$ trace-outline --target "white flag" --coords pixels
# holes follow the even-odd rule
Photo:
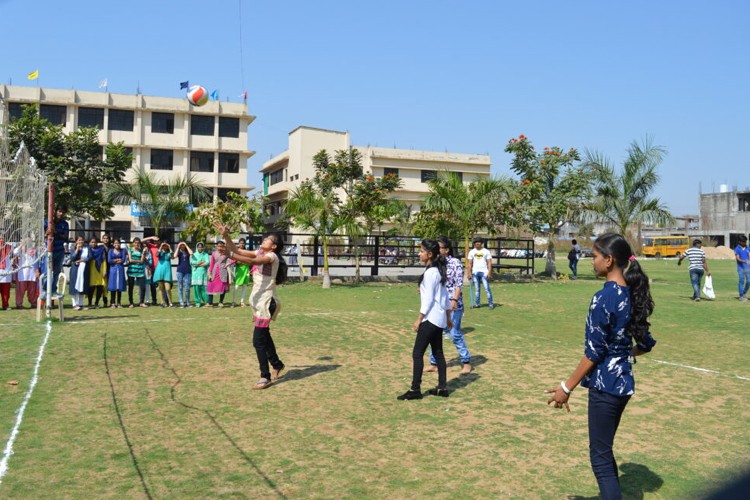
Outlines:
[[[108,79],[106,78],[102,80],[101,80],[99,84],[99,88],[106,88],[108,85]]]

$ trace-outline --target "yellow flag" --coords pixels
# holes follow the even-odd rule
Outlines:
[[[28,74],[28,80],[36,80],[39,76],[39,70],[36,70]]]

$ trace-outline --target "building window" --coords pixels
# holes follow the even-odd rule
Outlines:
[[[161,133],[174,134],[174,113],[166,113],[152,112],[152,118],[151,129],[152,133]]]
[[[78,127],[96,127],[101,130],[104,128],[104,108],[79,107],[78,110]]]
[[[156,149],[151,149],[151,170],[173,170],[173,150]]]
[[[190,158],[190,171],[195,172],[214,172],[214,152],[198,152],[192,151]]]
[[[388,167],[384,168],[384,176],[389,175],[395,175],[397,178],[399,175],[399,170],[396,168],[391,168]]]
[[[743,212],[750,212],[750,193],[737,193],[738,201],[738,211]]]
[[[193,135],[214,136],[214,124],[215,120],[213,116],[197,115],[191,115],[191,134]]]
[[[134,111],[129,110],[109,109],[109,130],[132,131],[134,127]]]
[[[219,137],[226,137],[239,138],[239,118],[219,117]]]
[[[55,125],[59,125],[66,126],[66,118],[67,110],[66,106],[41,104],[40,109],[40,117],[47,120],[51,123]]]
[[[219,153],[219,173],[239,173],[239,154],[234,153]]]
[[[463,172],[452,172],[453,175],[457,176],[460,181],[463,182]]]
[[[279,169],[275,171],[270,173],[269,178],[269,185],[273,185],[277,183],[282,182],[284,177],[284,169]]]
[[[105,230],[110,236],[113,240],[117,238],[121,240],[121,242],[129,242],[131,239],[131,221],[107,221]]]
[[[232,193],[241,194],[241,193],[240,189],[236,188],[217,188],[217,196],[219,200],[223,201],[227,201],[228,197],[228,193]]]
[[[19,119],[22,117],[24,104],[15,102],[8,103],[8,110],[10,119]]]
[[[421,181],[422,183],[426,183],[430,181],[433,181],[437,179],[437,172],[432,170],[421,170]]]

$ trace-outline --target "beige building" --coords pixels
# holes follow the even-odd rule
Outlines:
[[[349,133],[301,126],[289,133],[288,149],[282,153],[264,163],[261,172],[263,176],[263,192],[267,196],[270,216],[267,222],[272,225],[278,218],[290,192],[303,181],[314,177],[313,156],[324,148],[331,155],[338,150],[345,150],[351,147],[359,150],[362,156],[363,171],[377,177],[392,173],[397,175],[404,181],[402,186],[393,196],[402,200],[415,211],[419,210],[422,199],[429,191],[427,182],[440,171],[450,171],[459,174],[466,184],[480,177],[490,177],[491,157],[484,155],[433,152],[351,145]]]
[[[62,125],[66,134],[82,126],[95,126],[99,128],[99,139],[102,144],[121,141],[133,153],[133,168],[155,173],[158,178],[181,177],[187,174],[212,189],[215,198],[224,199],[228,192],[245,193],[251,189],[247,182],[247,160],[255,153],[248,150],[247,128],[256,118],[247,114],[247,104],[211,101],[201,107],[192,106],[186,98],[173,98],[126,94],[0,85],[0,95],[6,104],[0,107],[0,113],[10,116],[0,116],[0,123],[4,123],[11,117],[20,116],[23,104],[37,104],[41,116],[56,124]],[[130,214],[138,212],[127,206],[115,207],[115,217],[100,227],[96,222],[86,222],[91,229],[111,231],[121,235],[134,229],[140,229],[138,217]]]

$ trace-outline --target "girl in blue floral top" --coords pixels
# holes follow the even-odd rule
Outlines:
[[[554,402],[556,408],[566,408],[569,413],[568,398],[578,384],[589,388],[588,418],[591,466],[599,486],[601,499],[621,499],[621,493],[616,462],[612,450],[614,439],[623,411],[634,391],[635,385],[632,368],[636,356],[650,351],[656,342],[650,334],[648,317],[653,313],[654,305],[650,292],[648,279],[635,258],[627,241],[620,234],[608,233],[597,238],[593,248],[593,266],[596,276],[607,277],[603,288],[593,296],[586,319],[584,355],[574,372],[556,388],[546,391],[551,394],[548,404]]]

